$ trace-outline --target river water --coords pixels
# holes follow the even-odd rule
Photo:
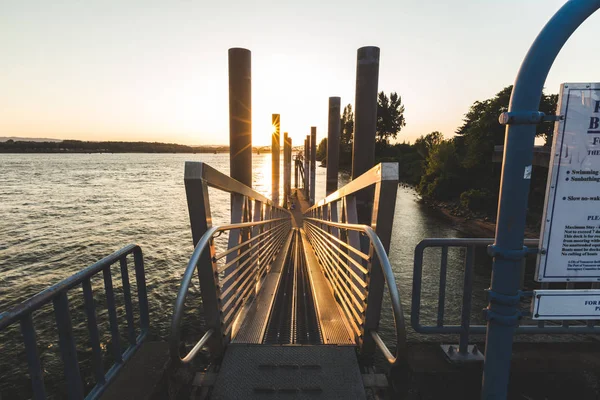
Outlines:
[[[144,253],[150,310],[151,337],[155,340],[168,338],[171,313],[181,277],[193,249],[183,182],[183,167],[186,160],[204,161],[224,173],[229,173],[229,157],[225,154],[1,154],[0,159],[0,313],[129,243],[139,243]],[[452,222],[420,203],[414,190],[400,186],[397,197],[390,255],[406,314],[409,319],[414,247],[422,238],[466,236]],[[30,394],[25,355],[18,324],[0,334],[0,399],[28,398]],[[54,398],[63,398],[65,389],[59,383],[63,377],[51,304],[35,314],[39,350],[49,394]],[[458,323],[462,300],[463,252],[450,250],[446,312],[448,322]],[[432,251],[425,256],[431,267],[425,268],[422,314],[425,322],[431,322],[436,314],[439,254]],[[84,368],[89,368],[90,347],[87,342],[86,323],[80,307],[82,303],[81,290],[71,290],[70,297],[79,358]],[[483,289],[489,285],[490,265],[486,255],[477,253],[476,262],[473,322],[481,322],[480,311],[485,304]],[[253,187],[270,198],[270,154],[253,156]],[[211,190],[211,207],[215,224],[228,222],[229,195]],[[202,332],[195,309],[186,312],[184,333],[197,339]],[[109,335],[106,312],[98,309],[104,352],[110,357]],[[385,338],[391,340],[393,333],[391,310],[385,309],[381,329]],[[319,199],[324,196],[325,168],[318,168],[316,194]],[[411,341],[440,339],[418,335],[409,329],[408,336]],[[193,288],[187,304],[197,303],[197,288]],[[88,387],[94,383],[88,372],[84,377]],[[114,277],[117,297],[120,292],[119,278]],[[93,280],[94,288],[101,288],[101,279]],[[126,326],[120,307],[120,327]],[[349,177],[341,174],[340,184],[346,183]]]

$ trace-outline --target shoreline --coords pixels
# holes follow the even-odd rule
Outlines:
[[[472,237],[491,238],[495,238],[496,221],[486,220],[488,217],[454,215],[453,210],[457,206],[454,204],[438,203],[424,200],[421,198],[419,202],[432,210],[436,211],[443,218],[452,222],[456,228],[458,230]],[[539,238],[540,231],[530,226],[525,226],[525,238],[529,239],[533,238],[535,239]]]

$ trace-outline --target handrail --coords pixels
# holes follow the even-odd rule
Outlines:
[[[179,352],[179,348],[181,337],[181,325],[185,303],[191,281],[193,277],[201,257],[217,233],[230,230],[259,227],[269,224],[276,225],[267,231],[267,236],[274,231],[277,236],[273,240],[281,244],[281,238],[284,232],[279,228],[284,224],[289,224],[291,218],[277,218],[261,221],[232,224],[212,227],[208,229],[198,242],[191,256],[183,276],[175,304],[171,325],[171,333],[169,341],[170,345],[170,353],[172,361],[178,364],[186,364],[190,363],[201,348],[216,332],[211,327],[186,355],[182,358]],[[267,265],[278,250],[276,246],[271,246],[261,253],[257,253],[248,257],[256,257],[256,260],[249,264],[246,260],[247,268],[253,267],[259,257],[266,254],[271,255],[264,258]],[[263,267],[256,266],[255,270],[256,278],[260,280],[260,274],[265,271]],[[247,286],[243,283],[239,286],[244,286],[244,290],[248,291],[251,286]],[[220,302],[222,307],[227,307]],[[213,258],[213,262],[218,261]],[[230,275],[234,273],[236,271],[232,271]]]
[[[146,337],[149,330],[149,316],[143,257],[141,248],[137,245],[131,244],[106,257],[66,279],[46,289],[7,311],[0,314],[0,331],[15,323],[20,322],[32,385],[34,399],[46,399],[46,394],[42,370],[37,348],[36,335],[33,317],[35,311],[52,302],[59,335],[59,346],[64,366],[64,371],[69,398],[84,398],[84,393],[69,309],[68,291],[80,285],[83,289],[84,303],[92,351],[92,366],[96,383],[85,399],[98,399],[115,378],[126,361],[134,354]],[[103,275],[113,349],[114,363],[106,374],[104,368],[94,300],[92,289],[91,278],[102,271]],[[111,266],[118,261],[120,265],[130,346],[123,352],[120,345],[120,337],[112,279]],[[127,260],[128,254],[133,254],[134,260],[140,320],[139,336],[135,334],[135,329]]]
[[[358,177],[354,179],[343,187],[318,202],[304,212],[305,215],[326,204],[337,201],[347,196],[355,193],[367,187],[383,181],[398,181],[398,163],[385,162],[377,165]]]
[[[265,196],[249,187],[212,167],[204,162],[193,161],[186,161],[184,180],[191,179],[202,179],[211,187],[233,194],[241,195],[253,200],[259,201],[279,210],[288,213],[291,217],[291,212],[285,208],[278,206],[271,200]]]
[[[373,330],[367,332],[374,340],[378,348],[381,350],[389,364],[396,366],[403,360],[405,348],[405,334],[404,317],[399,293],[389,259],[382,243],[375,231],[369,226],[365,225],[340,223],[308,217],[306,216],[304,220],[316,226],[316,224],[322,224],[340,229],[350,230],[362,232],[368,237],[375,253],[378,258],[390,296],[393,312],[395,330],[397,343],[396,353],[394,356],[380,337],[377,331]]]
[[[444,325],[444,310],[446,283],[446,272],[448,268],[448,248],[452,247],[471,248],[471,253],[475,248],[489,246],[494,244],[495,238],[428,238],[419,242],[415,248],[414,255],[413,285],[411,307],[411,325],[416,332],[422,334],[460,334],[460,340],[462,350],[466,351],[468,340],[470,334],[487,334],[487,325],[474,325],[470,324],[471,305],[470,298],[473,290],[472,279],[468,279],[467,275],[473,273],[473,257],[468,261],[464,272],[465,280],[468,284],[463,286],[463,309],[461,313],[461,325]],[[423,265],[424,251],[428,248],[441,248],[442,254],[440,268],[440,279],[437,322],[435,325],[421,325],[420,314],[422,295]],[[515,334],[577,334],[596,333],[600,332],[600,327],[594,325],[592,320],[586,325],[570,325],[569,321],[564,321],[562,325],[554,326],[545,326],[545,322],[539,322],[535,325],[526,325],[516,324]],[[538,252],[539,239],[524,239],[526,254],[534,255]],[[522,297],[529,297],[531,292],[522,292]],[[527,312],[521,311],[520,316],[527,316]]]

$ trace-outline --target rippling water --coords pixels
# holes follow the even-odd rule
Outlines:
[[[138,243],[144,252],[150,309],[151,334],[156,339],[168,338],[170,318],[180,279],[192,250],[192,245],[183,180],[184,160],[202,160],[228,175],[229,155],[185,154],[37,154],[13,155],[1,154],[0,162],[0,313],[5,310],[129,243]],[[400,187],[397,199],[390,256],[408,318],[411,292],[414,246],[425,237],[454,237],[463,235],[446,220],[419,203],[414,190]],[[0,395],[7,399],[28,397],[30,388],[21,337],[17,325],[0,334]],[[62,370],[51,306],[46,306],[35,315],[40,355],[49,391],[56,398],[63,398]],[[450,320],[458,321],[462,296],[462,253],[450,251],[448,280],[447,312]],[[84,317],[81,311],[81,291],[73,290],[70,296],[79,357],[86,369],[90,352]],[[270,195],[270,154],[253,156],[254,188],[266,195]],[[423,316],[432,319],[436,312],[438,268],[426,269]],[[216,224],[228,221],[229,195],[215,191],[210,191],[213,218]],[[489,264],[484,257],[478,257],[475,280],[476,287],[485,288],[489,282]],[[110,358],[109,337],[106,313],[98,306],[105,355]],[[201,332],[194,310],[188,310],[186,317],[187,335],[196,336]],[[381,326],[385,337],[392,337],[391,313],[386,308]],[[317,199],[324,196],[325,168],[317,168]],[[475,296],[474,311],[484,306],[483,291]],[[114,270],[117,295],[120,289],[118,267]],[[196,301],[197,289],[193,288],[189,303]],[[428,259],[435,265],[438,256],[428,254]],[[88,373],[84,378],[89,386],[94,383]],[[103,305],[102,293],[97,293],[97,303]],[[410,341],[423,339],[409,332]],[[348,182],[348,177],[341,175],[340,183]],[[102,283],[97,278],[93,287],[101,287]]]

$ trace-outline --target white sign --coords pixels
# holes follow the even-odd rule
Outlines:
[[[580,281],[589,282],[600,281],[600,83],[580,84],[565,84],[561,85],[558,108],[565,119],[556,124],[554,135],[540,240],[541,251],[539,255],[535,277],[537,281],[550,282]]]
[[[534,290],[534,294],[531,311],[533,319],[546,320],[600,320],[600,290]]]

